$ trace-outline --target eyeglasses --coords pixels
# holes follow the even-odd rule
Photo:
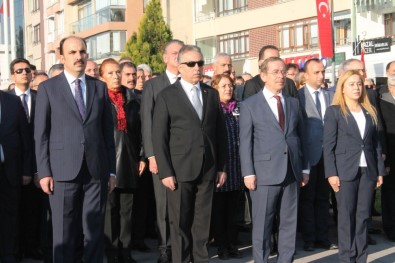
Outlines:
[[[365,89],[373,89],[374,87],[374,85],[365,85],[365,87],[364,85]]]
[[[31,73],[31,69],[29,68],[18,68],[20,69],[16,69],[14,72],[14,73],[19,74],[20,74],[24,71],[27,73]]]
[[[287,75],[286,74],[286,71],[282,71],[276,70],[272,72],[268,72],[268,74],[270,74],[276,76],[280,74],[283,76]]]
[[[195,61],[183,62],[179,64],[184,64],[188,66],[189,67],[195,67],[196,63],[198,66],[198,67],[202,67],[204,65],[204,61],[202,60],[199,61]]]

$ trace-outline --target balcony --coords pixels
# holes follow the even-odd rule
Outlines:
[[[71,24],[73,34],[74,33],[78,33],[97,26],[105,23],[112,22],[125,22],[125,8],[123,7],[114,7],[109,7],[101,10],[94,14],[84,18]]]
[[[384,12],[386,9],[395,7],[395,1],[391,0],[355,0],[355,6],[357,7],[357,11],[359,12],[374,11],[380,11]]]

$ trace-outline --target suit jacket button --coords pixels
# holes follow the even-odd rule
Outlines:
[[[284,152],[284,154],[287,154],[287,152]]]

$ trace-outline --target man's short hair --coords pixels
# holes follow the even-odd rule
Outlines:
[[[290,63],[286,64],[286,71],[287,71],[292,68],[293,69],[299,70],[299,66],[297,64],[293,63]]]
[[[72,35],[73,36],[69,36],[64,38],[60,41],[59,51],[60,55],[63,55],[63,48],[65,41],[71,38],[79,39],[84,43],[85,47],[87,47],[87,43],[86,42],[84,38],[83,40],[83,38]]]
[[[44,76],[48,77],[48,75],[45,71],[41,70],[40,70],[36,72],[35,77],[40,76]]]
[[[390,68],[393,62],[394,64],[395,62],[395,60],[394,60],[390,62],[386,65],[386,70],[387,72]]]
[[[183,62],[181,61],[184,53],[192,51],[194,51],[200,53],[203,57],[203,55],[200,48],[198,46],[192,45],[184,45],[180,50],[178,54],[178,59],[177,57],[178,63],[179,63]]]
[[[151,73],[152,75],[152,70],[150,66],[147,64],[141,64],[137,66],[138,71],[140,69],[141,69],[145,71],[147,71]]]
[[[30,68],[33,72],[34,71],[37,69],[35,65],[31,64],[30,63]]]
[[[183,46],[185,45],[183,41],[176,39],[174,39],[170,41],[165,44],[163,48],[163,53],[166,53],[168,47],[173,44],[180,44],[178,45]]]
[[[271,49],[279,51],[279,50],[276,46],[272,45],[266,45],[262,47],[259,52],[258,59],[259,60],[263,59],[264,53],[266,50]]]
[[[222,52],[217,54],[216,54],[213,59],[213,64],[216,64],[218,62],[218,58],[222,57],[226,57],[231,59],[231,56],[229,54]]]
[[[126,62],[120,63],[120,72],[122,72],[124,67],[129,68],[134,68],[137,72],[137,68],[136,65],[132,62],[124,61]]]
[[[348,59],[343,62],[342,63],[342,69],[345,71],[351,70],[349,68],[349,65],[353,62],[361,62],[361,60],[353,58],[349,59]]]
[[[265,60],[264,61],[261,65],[261,72],[266,73],[267,73],[269,63],[279,61],[285,64],[283,60],[281,58],[277,57],[271,57]]]
[[[48,76],[51,78],[54,71],[59,70],[64,71],[64,65],[62,64],[55,64],[52,66],[51,67],[48,72]]]
[[[305,72],[307,72],[309,64],[313,62],[320,63],[322,63],[320,59],[316,58],[310,58],[312,59],[308,59],[304,64],[303,68]]]
[[[13,60],[10,64],[10,72],[12,76],[14,73],[14,68],[15,64],[20,63],[24,63],[28,64],[28,65],[30,69],[31,64],[30,63],[27,59],[23,58],[17,58]]]

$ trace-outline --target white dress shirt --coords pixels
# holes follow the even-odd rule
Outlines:
[[[351,113],[356,121],[360,132],[361,137],[363,138],[365,133],[366,119],[363,110],[359,111],[361,112],[352,112],[351,110]],[[367,164],[365,156],[363,149],[361,155],[360,160],[359,167],[367,167]]]
[[[318,97],[319,97],[321,108],[322,120],[324,120],[324,118],[327,106],[326,103],[325,98],[323,92],[321,88],[319,88],[316,90],[311,87],[306,83],[306,86],[313,99],[313,100],[316,105],[316,97],[315,92],[318,91],[319,93]]]
[[[75,87],[76,83],[75,82],[76,78],[69,73],[65,70],[64,69],[64,74],[66,78],[70,88],[73,95],[74,98],[75,96]],[[82,75],[82,76],[78,78],[81,81],[80,84],[82,92],[84,104],[86,105],[86,98],[87,94],[86,83],[85,74]]]
[[[177,80],[179,76],[172,73],[168,70],[166,68],[166,74],[169,79],[171,84],[174,84]]]
[[[27,103],[29,114],[30,117],[31,115],[31,92],[29,87],[24,93],[22,90],[20,90],[16,85],[14,89],[16,95],[21,99],[22,103],[23,103],[22,99],[24,98],[20,96],[24,94],[26,95],[25,99]]]
[[[192,89],[193,91],[193,86],[197,87],[197,94],[200,101],[203,107],[203,105],[202,94],[199,82],[198,83],[194,85],[185,81],[185,80],[181,78],[180,82],[182,87],[186,94],[188,98],[192,105],[193,105],[192,96],[193,96]]]

